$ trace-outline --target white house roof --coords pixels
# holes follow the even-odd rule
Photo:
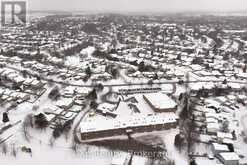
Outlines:
[[[229,151],[229,149],[227,145],[220,144],[218,143],[212,143],[213,146],[215,150],[222,151]]]
[[[231,133],[219,132],[217,132],[217,137],[220,138],[224,138],[233,139],[233,137]]]
[[[73,99],[69,98],[64,98],[56,102],[56,105],[59,107],[63,107],[63,106],[67,107],[73,103]]]
[[[226,152],[218,154],[225,160],[229,161],[236,160],[240,160],[239,156],[234,152]]]
[[[247,96],[245,95],[238,95],[239,100],[240,99],[244,99],[243,100],[247,99]]]
[[[70,94],[73,95],[76,88],[71,86],[67,86],[64,90],[65,95],[66,94]]]
[[[113,111],[115,107],[115,105],[107,103],[101,103],[103,104],[99,104],[97,108],[98,110],[105,111],[105,110],[109,111]]]
[[[153,106],[158,109],[168,109],[175,108],[177,105],[178,104],[165,94],[158,92],[160,93],[155,93],[145,94],[144,97],[146,97]]]
[[[214,131],[212,132],[217,132],[220,128],[218,123],[208,123],[207,126],[207,130],[211,132]]]
[[[92,89],[87,87],[83,87],[81,88],[77,88],[76,91],[78,94],[87,94],[91,92],[92,90]]]

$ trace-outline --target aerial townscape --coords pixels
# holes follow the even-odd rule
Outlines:
[[[229,16],[213,14],[143,14],[89,13],[49,12],[45,13],[33,12],[29,14],[30,20],[25,27],[16,23],[0,27],[0,165],[43,165],[47,164],[74,165],[247,165],[247,17],[240,15]]]

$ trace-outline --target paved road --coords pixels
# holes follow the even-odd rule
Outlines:
[[[73,136],[74,136],[73,140],[77,143],[81,143],[81,142],[78,136],[77,135],[77,131],[80,129],[78,129],[80,125],[81,122],[87,114],[91,109],[88,107],[87,107],[82,111],[81,112],[78,116],[79,119],[76,121],[75,122],[73,130]]]

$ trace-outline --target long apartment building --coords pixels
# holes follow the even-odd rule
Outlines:
[[[172,129],[177,127],[178,119],[177,115],[176,114],[171,112],[172,113],[165,113],[146,115],[136,115],[128,117],[122,118],[117,118],[108,120],[104,119],[90,122],[82,122],[80,126],[80,130],[81,140],[88,140],[98,138],[104,138],[114,136],[118,136],[125,135],[133,133],[139,133],[156,131]]]

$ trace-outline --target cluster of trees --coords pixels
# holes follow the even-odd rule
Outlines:
[[[88,66],[85,71],[86,75],[83,80],[85,82],[87,82],[90,77],[91,77],[92,73],[90,66]]]
[[[61,136],[61,134],[65,133],[67,134],[71,129],[72,128],[73,120],[69,120],[64,123],[65,124],[60,123],[56,123],[55,127],[53,131],[53,136],[55,139]]]
[[[198,165],[194,159],[193,158],[190,162],[190,165]]]
[[[181,150],[183,146],[185,141],[184,137],[180,134],[177,134],[175,137],[174,144],[176,148],[180,151]]]
[[[148,72],[156,70],[151,66],[146,64],[142,61],[143,62],[141,62],[138,64],[135,65],[138,66],[138,70],[141,72]]]
[[[195,57],[192,62],[192,64],[197,64],[202,65],[204,61],[203,58],[199,57]]]
[[[190,110],[189,103],[189,99],[187,95],[185,93],[183,96],[181,94],[181,98],[182,97],[184,98],[184,102],[183,100],[184,104],[183,108],[180,114],[180,118],[185,120],[186,119],[189,117],[189,108]]]
[[[95,88],[88,94],[87,98],[91,100],[96,100],[98,96],[97,95],[96,89]]]
[[[108,65],[106,68],[106,72],[107,72],[112,75],[113,78],[117,78],[119,75],[119,71],[117,67],[118,66],[112,65]]]
[[[34,115],[34,123],[36,127],[36,128],[40,129],[44,129],[48,127],[49,123],[46,117],[43,113],[41,113],[37,115]]]
[[[247,71],[247,64],[245,64],[245,66],[243,68],[243,72],[246,73]]]
[[[221,131],[224,132],[228,133],[229,131],[229,121],[228,120],[224,120],[222,124]]]
[[[55,87],[54,87],[48,95],[48,98],[52,100],[57,100],[61,95],[59,89],[59,87],[57,86]]]
[[[28,141],[30,141],[31,136],[32,137],[29,132],[29,128],[34,128],[34,127],[38,129],[42,129],[40,130],[46,129],[49,125],[49,123],[46,117],[43,113],[40,113],[36,115],[30,114],[29,114],[25,117],[22,127],[23,134],[24,138]]]
[[[207,89],[202,89],[204,88],[198,90],[196,95],[197,95],[198,98],[203,97],[208,97],[209,93]]]
[[[97,91],[102,91],[104,88],[103,84],[100,83],[96,85],[95,88]]]
[[[45,18],[35,24],[29,27],[29,30],[32,31],[54,31],[58,32],[59,31],[63,31],[66,27],[66,25],[72,24],[74,22],[75,25],[78,22],[68,20],[63,18],[69,17],[72,15],[70,14],[60,14],[58,15],[52,15],[44,17]]]
[[[85,32],[85,33],[92,34],[99,34],[99,30],[97,29],[97,25],[93,23],[86,23],[82,28],[81,30]]]

